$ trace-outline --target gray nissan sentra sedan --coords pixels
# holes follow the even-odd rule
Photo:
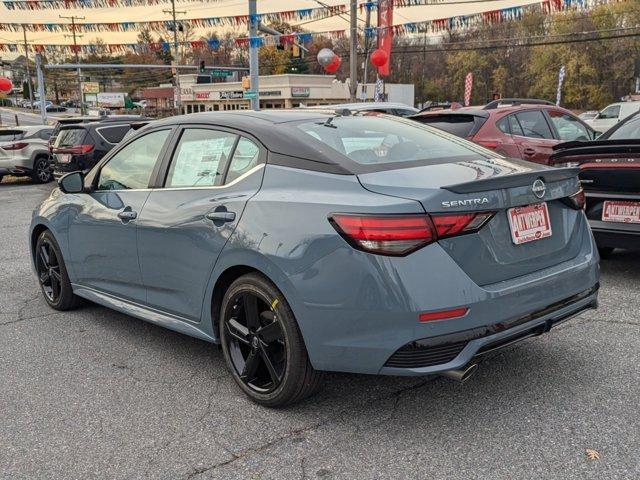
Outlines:
[[[459,379],[468,378],[483,354],[528,337],[542,334],[560,322],[597,305],[598,257],[583,211],[584,197],[574,168],[557,169],[498,157],[495,153],[435,129],[405,119],[316,111],[243,112],[193,114],[152,122],[119,145],[88,173],[73,172],[60,179],[60,187],[34,212],[30,240],[34,265],[46,302],[55,309],[66,310],[77,306],[81,297],[147,321],[218,344],[238,386],[254,401],[271,407],[297,402],[319,389],[323,371],[394,375],[442,374]]]

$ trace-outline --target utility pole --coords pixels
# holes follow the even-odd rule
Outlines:
[[[33,100],[34,102],[33,93],[33,85],[30,73],[29,60],[29,50],[27,42],[26,29],[25,25],[22,24],[24,43],[25,55],[26,61],[25,63],[26,67],[27,81],[29,90],[30,108],[33,108]]]
[[[370,39],[368,35],[371,19],[371,8],[367,8],[366,11],[365,30],[364,28],[365,36],[364,57],[363,74],[363,78],[364,78],[362,86],[361,99],[362,101],[366,101],[366,85],[368,81],[368,66],[370,42]]]
[[[259,60],[258,47],[256,44],[255,39],[258,34],[257,4],[257,0],[249,0],[248,4],[249,14],[249,59],[250,81],[250,90],[253,94],[250,99],[251,105],[251,109],[256,111],[260,110],[259,95]]]
[[[350,0],[350,89],[350,101],[355,103],[357,94],[357,0]]]
[[[79,64],[79,51],[77,43],[76,26],[75,21],[76,19],[83,20],[86,18],[85,17],[73,16],[67,16],[59,15],[59,18],[64,19],[70,19],[72,27],[72,33],[74,48],[75,56],[75,60],[76,64]],[[77,86],[78,90],[79,100],[81,115],[85,114],[84,98],[83,97],[81,75],[81,70],[78,66],[76,73],[77,73]]]
[[[171,15],[173,23],[173,43],[175,54],[174,61],[174,65],[177,65],[181,63],[182,59],[178,60],[179,51],[178,38],[178,29],[176,17],[177,14],[186,14],[186,11],[176,11],[175,4],[175,0],[171,0],[171,10],[163,10],[163,13]],[[182,113],[181,89],[178,69],[176,67],[174,76],[175,80],[175,88],[176,92],[175,97],[175,104],[178,115]]]

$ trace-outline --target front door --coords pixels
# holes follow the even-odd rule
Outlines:
[[[150,193],[149,184],[156,163],[172,130],[166,129],[150,133],[135,140],[120,149],[101,167],[91,193],[77,195],[77,202],[73,207],[74,215],[70,217],[69,238],[71,264],[77,284],[120,297],[139,302],[146,301],[146,292],[142,282],[138,260],[137,239],[138,217]]]
[[[246,203],[259,189],[263,172],[261,165],[266,157],[266,151],[255,141],[231,131],[194,126],[183,129],[170,162],[166,168],[166,178],[162,188],[153,189],[141,213],[138,226],[139,253],[143,280],[147,288],[147,299],[150,306],[194,322],[200,321],[205,290],[217,258],[239,221]]]

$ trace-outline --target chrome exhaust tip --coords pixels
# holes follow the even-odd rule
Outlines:
[[[442,376],[458,382],[462,383],[466,381],[474,375],[477,370],[478,366],[477,364],[471,364],[459,369],[446,371],[439,374]]]

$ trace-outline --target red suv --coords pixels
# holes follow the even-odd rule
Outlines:
[[[444,110],[418,113],[410,118],[475,142],[508,157],[522,159],[544,164],[549,164],[549,157],[553,152],[552,147],[559,143],[569,141],[590,141],[596,139],[596,132],[570,111],[543,100],[521,99],[502,99],[490,103],[483,107],[467,107],[454,110]]]

